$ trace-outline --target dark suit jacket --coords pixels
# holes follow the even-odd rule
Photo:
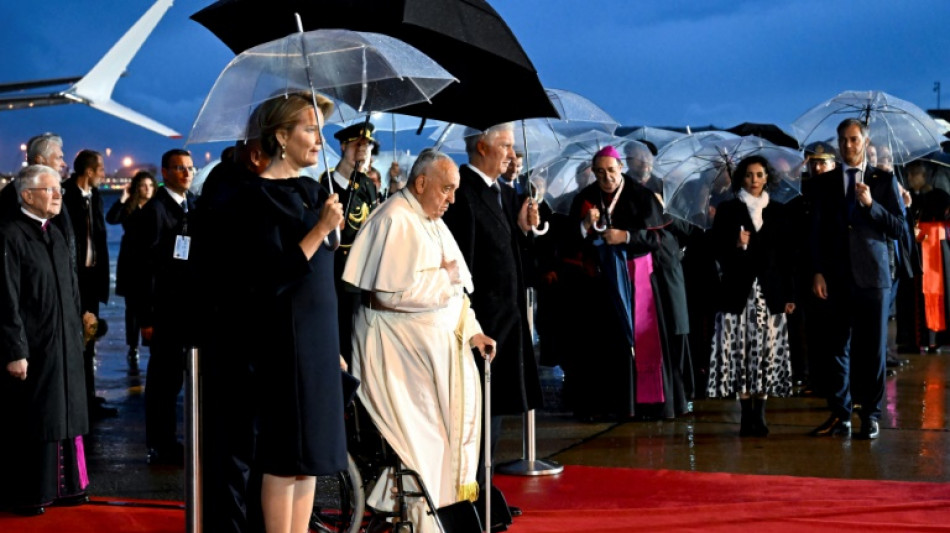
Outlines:
[[[521,413],[543,406],[537,364],[530,339],[526,315],[526,289],[522,259],[522,248],[531,237],[523,235],[517,224],[517,214],[520,207],[516,193],[511,187],[500,187],[505,210],[499,207],[496,195],[473,170],[464,165],[460,170],[460,185],[456,193],[455,202],[448,210],[443,218],[457,242],[473,276],[474,292],[471,297],[472,307],[485,334],[498,342],[498,355],[492,366],[492,379],[494,383],[492,398],[492,415]]]
[[[795,248],[792,241],[787,207],[772,200],[763,210],[763,224],[760,230],[755,229],[747,207],[740,199],[736,198],[721,203],[718,207],[712,230],[713,248],[722,274],[718,309],[726,313],[739,314],[745,308],[754,279],[758,279],[770,314],[783,314],[785,303],[794,302],[793,272]],[[736,245],[741,226],[751,233],[749,246],[744,250]]]
[[[82,294],[95,294],[99,302],[107,303],[109,295],[109,257],[102,196],[97,188],[91,188],[91,200],[87,203],[74,177],[64,182],[63,202],[67,208],[75,238],[77,259],[80,269],[84,268],[89,242],[90,222],[87,217],[91,217],[92,243],[94,250],[95,264],[92,268],[91,277],[80,277],[80,283],[89,283],[91,287],[79,287]]]
[[[850,218],[845,203],[843,168],[839,167],[814,178],[814,211],[812,219],[811,244],[812,273],[822,273],[828,285],[844,284],[851,280],[860,288],[886,289],[891,287],[888,241],[906,239],[903,208],[893,174],[870,166],[865,174],[864,182],[869,185],[873,202],[870,207],[856,205]]]
[[[188,217],[181,207],[171,196],[165,187],[160,187],[151,200],[143,206],[129,229],[133,232],[131,242],[142,249],[138,252],[143,259],[143,275],[137,278],[143,285],[135,293],[141,297],[139,321],[142,327],[155,326],[156,334],[174,342],[184,342],[186,335],[184,330],[189,321],[185,315],[190,307],[186,299],[191,292],[189,284],[192,277],[191,262],[172,257],[177,235],[192,235],[194,223],[189,228]],[[188,191],[186,197],[193,219],[194,205],[194,195]]]

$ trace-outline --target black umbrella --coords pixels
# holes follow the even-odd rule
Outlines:
[[[777,126],[773,124],[769,124],[745,122],[724,130],[740,136],[748,136],[752,135],[769,141],[774,144],[791,148],[797,150],[799,149],[799,144],[797,140]]]
[[[463,124],[482,130],[499,123],[525,118],[558,116],[543,87],[532,64],[509,28],[497,12],[484,0],[220,0],[190,17],[209,29],[236,53],[258,44],[282,37],[296,31],[294,13],[300,13],[305,29],[339,28],[380,33],[395,37],[421,50],[457,78],[460,82],[439,93],[430,103],[420,103],[392,110],[399,113]]]

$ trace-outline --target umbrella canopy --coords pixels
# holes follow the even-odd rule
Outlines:
[[[803,114],[791,124],[792,132],[801,145],[818,140],[836,139],[836,128],[843,119],[856,118],[868,125],[870,142],[878,146],[884,145],[890,147],[895,164],[902,165],[940,149],[940,142],[946,140],[941,127],[925,112],[914,104],[880,91],[845,91],[831,99],[816,106]]]
[[[443,66],[461,82],[442,92],[429,104],[415,104],[399,109],[400,113],[463,124],[482,130],[502,122],[534,117],[557,117],[556,110],[546,96],[535,69],[510,29],[497,12],[484,0],[221,0],[192,15],[193,19],[205,26],[237,53],[262,42],[281,37],[296,30],[294,12],[301,15],[305,29],[340,28],[381,33],[395,37],[419,49]]]
[[[740,136],[756,136],[767,140],[776,145],[788,147],[794,149],[799,149],[799,144],[797,140],[779,127],[773,124],[745,122],[724,130]]]
[[[298,91],[316,90],[360,112],[381,111],[411,103],[427,101],[455,80],[450,74],[421,52],[398,40],[385,35],[344,30],[317,30],[293,34],[252,48],[236,56],[219,76],[198,114],[189,137],[189,143],[235,140],[251,137],[257,132],[246,132],[248,119],[259,104],[277,95]]]
[[[687,134],[671,130],[646,126],[641,126],[634,129],[621,137],[627,141],[636,141],[644,143],[649,147],[652,145],[651,151],[655,155],[668,144],[678,139],[685,137]]]
[[[544,183],[545,199],[554,211],[565,214],[569,212],[574,196],[582,189],[596,180],[591,170],[592,158],[600,149],[608,145],[614,145],[619,138],[601,131],[592,131],[564,140],[560,150],[542,155],[537,165],[530,171],[529,178],[531,182],[540,181]]]
[[[774,172],[769,176],[768,189],[771,201],[786,202],[800,194],[800,182],[804,159],[800,152],[773,144],[766,140],[753,136],[721,140],[700,145],[694,154],[663,177],[664,195],[667,213],[704,229],[711,228],[716,206],[722,201],[733,197],[732,187],[733,179],[732,172],[741,160],[752,155],[760,155],[768,160]]]
[[[556,152],[561,149],[565,139],[591,131],[601,131],[611,135],[619,124],[604,110],[588,99],[574,92],[546,87],[545,91],[552,104],[557,110],[559,118],[537,118],[514,121],[515,149],[523,152],[527,155],[525,165],[526,170],[531,168],[543,154]],[[465,153],[465,138],[480,133],[479,130],[454,124],[450,124],[434,132],[429,138],[436,141],[437,148],[450,153]]]
[[[659,151],[654,161],[652,174],[661,180],[677,166],[684,162],[689,160],[705,145],[716,141],[740,138],[736,134],[722,131],[704,131],[686,135],[670,142]]]

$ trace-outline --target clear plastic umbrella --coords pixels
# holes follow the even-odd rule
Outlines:
[[[621,137],[627,142],[632,141],[637,141],[652,144],[654,148],[658,151],[662,149],[670,143],[686,136],[688,134],[671,130],[646,126],[642,126],[634,129]],[[622,146],[616,147],[623,153]]]
[[[583,188],[594,182],[595,178],[591,170],[591,161],[595,153],[607,145],[615,145],[619,138],[604,132],[592,131],[565,140],[560,150],[544,154],[529,174],[529,181],[543,183],[544,197],[554,212],[568,213],[574,196]]]
[[[530,168],[543,154],[559,150],[566,139],[591,131],[600,131],[611,135],[618,126],[618,122],[605,111],[590,100],[574,92],[559,89],[545,88],[546,94],[559,115],[560,119],[541,118],[520,120],[514,123],[515,149],[526,153],[525,169]],[[465,153],[465,138],[479,133],[481,131],[455,124],[450,124],[440,128],[430,136],[440,150],[450,153]]]
[[[663,177],[664,197],[666,201],[665,212],[704,229],[712,227],[716,206],[722,201],[733,197],[731,186],[734,178],[732,174],[740,160],[752,155],[759,155],[767,159],[774,172],[769,176],[768,187],[770,200],[783,203],[800,194],[800,182],[804,159],[801,153],[796,150],[779,146],[755,136],[713,141],[701,144],[691,156],[675,167]]]
[[[256,133],[246,131],[248,118],[258,105],[274,96],[299,91],[318,91],[338,102],[345,103],[358,113],[387,110],[426,101],[453,82],[455,78],[427,56],[410,46],[394,38],[379,34],[346,30],[316,30],[295,34],[250,48],[233,59],[219,76],[200,110],[190,133],[188,143],[195,143],[244,139]]]
[[[688,160],[705,145],[716,141],[740,138],[736,134],[722,131],[705,131],[688,134],[670,142],[659,151],[654,161],[652,174],[662,180],[675,167]]]
[[[793,134],[802,146],[813,141],[833,139],[837,137],[836,130],[840,122],[847,118],[856,118],[868,125],[870,139],[873,144],[889,146],[896,164],[903,165],[932,152],[940,150],[940,143],[946,139],[939,124],[924,111],[912,103],[880,91],[845,91],[831,99],[816,106],[798,117],[791,125]]]

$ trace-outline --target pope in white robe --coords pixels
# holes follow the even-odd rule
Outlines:
[[[459,178],[457,166],[447,156],[436,152],[420,155],[406,186],[370,215],[354,241],[343,274],[343,280],[363,290],[363,302],[353,318],[353,373],[363,381],[358,396],[384,438],[406,467],[419,473],[437,508],[477,496],[476,474],[481,436],[481,393],[479,374],[470,347],[483,351],[495,342],[483,334],[464,292],[473,292],[472,278],[454,238],[440,217],[453,201]],[[394,509],[393,488],[396,484],[387,471],[371,492],[367,502],[376,509]],[[438,531],[433,519],[426,515],[424,501],[412,502],[409,515],[420,533]],[[407,489],[415,486],[407,479]]]

